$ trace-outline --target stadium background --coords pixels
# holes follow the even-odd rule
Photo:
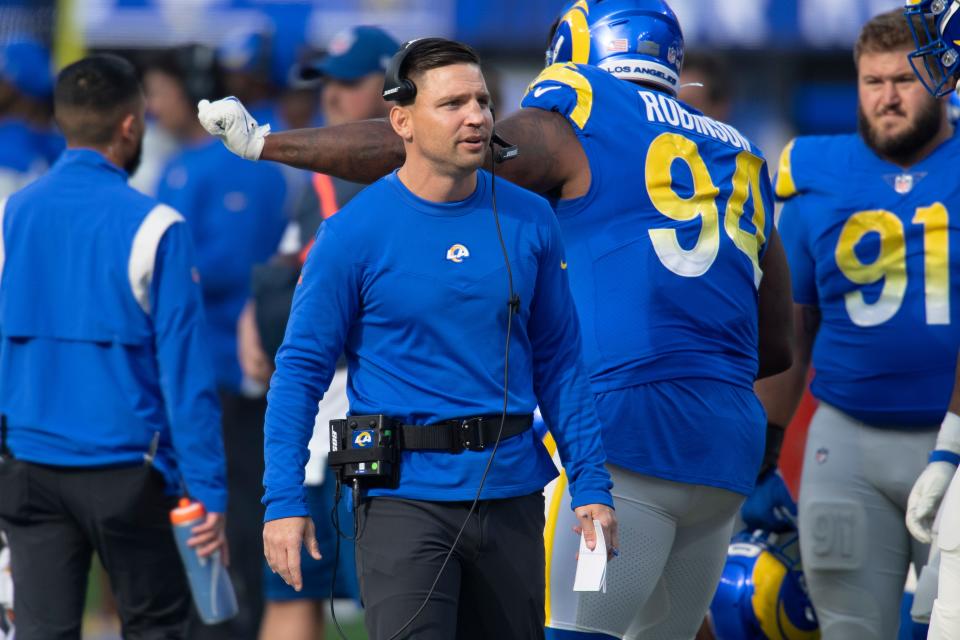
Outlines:
[[[516,110],[525,87],[542,65],[546,30],[565,0],[0,0],[0,42],[25,34],[47,43],[53,51],[57,69],[91,51],[118,51],[134,58],[164,48],[197,43],[214,48],[240,33],[268,34],[270,74],[278,88],[286,84],[290,68],[310,54],[323,50],[334,34],[346,27],[361,24],[381,25],[401,41],[423,35],[442,35],[467,42],[479,50],[487,68],[497,71],[499,116]],[[851,48],[860,27],[871,15],[903,5],[900,0],[669,0],[682,24],[688,50],[723,60],[732,101],[729,121],[759,145],[773,165],[785,143],[794,135],[853,131],[856,127],[856,90]],[[791,489],[795,492],[806,428],[814,402],[807,396],[789,431],[781,463]],[[88,600],[87,637],[108,640],[118,637],[101,579],[93,579]],[[353,623],[348,631],[351,638],[362,638],[362,627]]]

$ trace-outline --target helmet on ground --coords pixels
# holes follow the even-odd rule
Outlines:
[[[711,616],[718,640],[817,640],[820,636],[818,623],[799,564],[796,533],[781,535],[759,531],[751,533],[746,531],[734,536],[728,549],[728,555],[718,588],[710,607]]]

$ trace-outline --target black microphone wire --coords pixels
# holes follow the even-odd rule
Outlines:
[[[352,494],[353,504],[354,531],[353,536],[348,536],[340,529],[340,520],[339,505],[342,494],[342,482],[338,473],[336,477],[334,503],[330,514],[331,522],[337,535],[335,547],[334,561],[330,586],[329,609],[333,623],[341,640],[350,640],[342,628],[336,616],[334,601],[337,573],[339,564],[341,545],[341,540],[349,540],[354,541],[358,540],[361,532],[359,512],[360,508],[360,499],[359,480],[355,478],[353,482]]]

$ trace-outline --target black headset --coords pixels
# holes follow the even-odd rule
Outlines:
[[[408,78],[402,76],[403,66],[407,57],[414,48],[416,43],[426,39],[424,38],[417,38],[404,43],[391,60],[385,72],[382,96],[386,101],[395,101],[399,103],[409,102],[415,99],[417,92],[417,88],[414,82]],[[518,147],[508,142],[498,135],[495,130],[491,134],[490,144],[495,162],[500,163],[517,157],[519,153]],[[490,109],[495,124],[495,111],[491,102]]]
[[[382,97],[388,101],[406,102],[411,101],[415,98],[417,91],[416,85],[410,79],[401,77],[401,71],[406,58],[412,50],[414,44],[424,38],[419,38],[404,42],[392,58],[385,72],[383,92]]]

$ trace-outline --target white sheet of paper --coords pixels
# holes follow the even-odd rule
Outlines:
[[[597,538],[595,548],[590,551],[582,533],[578,560],[573,591],[599,591],[606,592],[606,579],[607,551],[602,529],[599,520],[594,520]]]

